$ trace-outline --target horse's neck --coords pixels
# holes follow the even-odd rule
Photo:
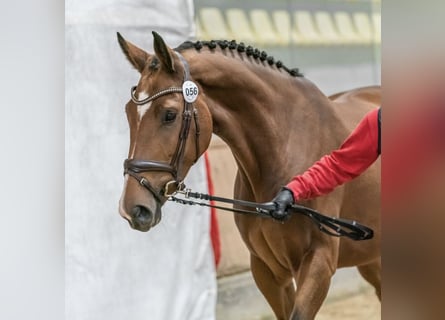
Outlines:
[[[214,133],[221,137],[230,147],[236,160],[243,179],[249,184],[255,195],[264,193],[261,188],[274,189],[288,181],[293,174],[303,170],[338,143],[329,130],[336,123],[336,117],[329,100],[310,82],[302,78],[294,78],[284,72],[280,72],[267,66],[259,66],[251,63],[225,57],[211,56],[207,54],[196,54],[195,59],[191,59],[191,67],[192,77],[200,83],[204,91],[214,123]]]

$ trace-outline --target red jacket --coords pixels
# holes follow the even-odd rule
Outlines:
[[[323,157],[309,168],[303,174],[293,177],[287,186],[293,193],[295,201],[314,198],[331,192],[334,188],[358,176],[370,166],[378,157],[380,153],[378,149],[379,143],[379,138],[378,109],[374,109],[366,114],[357,126],[338,149]]]

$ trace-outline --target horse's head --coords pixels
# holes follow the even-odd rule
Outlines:
[[[119,206],[119,211],[122,217],[129,221],[132,228],[142,231],[147,231],[161,220],[161,207],[173,191],[178,188],[190,168],[209,145],[212,131],[212,119],[208,108],[199,90],[198,84],[191,78],[188,64],[182,56],[168,47],[159,35],[153,31],[155,54],[150,54],[127,41],[118,33],[118,41],[123,52],[129,61],[139,72],[141,76],[138,85],[131,90],[131,99],[126,105],[126,113],[130,129],[130,143],[128,159],[124,162],[125,183]]]

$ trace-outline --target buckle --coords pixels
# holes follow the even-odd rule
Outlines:
[[[167,182],[164,188],[164,196],[167,197],[167,198],[172,196],[182,189],[180,187],[182,183],[183,185],[182,181],[181,183],[176,183],[178,182],[174,180],[170,180],[172,181]]]

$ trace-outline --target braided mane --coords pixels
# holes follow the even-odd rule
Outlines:
[[[238,43],[234,40],[230,41],[226,40],[213,40],[209,41],[199,41],[193,42],[191,41],[187,41],[178,46],[175,50],[180,51],[192,48],[199,50],[206,46],[210,49],[215,49],[218,45],[223,51],[227,48],[231,50],[236,50],[241,53],[244,52],[247,56],[251,56],[255,59],[259,59],[262,61],[267,61],[270,66],[275,65],[279,69],[283,69],[288,72],[291,76],[298,77],[303,77],[303,74],[299,72],[298,68],[289,69],[279,60],[275,61],[274,57],[268,55],[266,51],[261,51],[257,48],[251,46],[247,46],[242,42]]]

